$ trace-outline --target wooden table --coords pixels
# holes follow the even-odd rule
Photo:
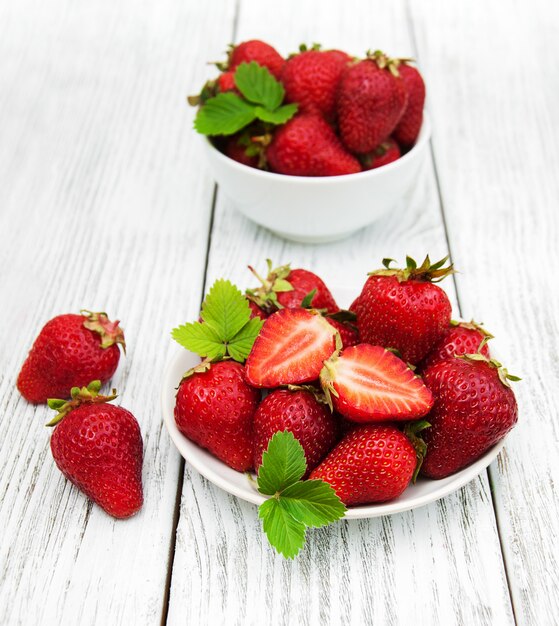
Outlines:
[[[546,1],[471,2],[261,1],[98,0],[21,0],[0,4],[0,277],[2,288],[0,315],[0,624],[305,624],[524,624],[545,625],[559,622],[558,390],[559,140],[557,63],[559,11]],[[330,284],[359,286],[383,256],[425,255],[438,258],[450,252],[460,273],[445,285],[452,292],[455,316],[480,319],[495,333],[502,360],[524,380],[515,386],[521,418],[496,464],[463,489],[429,506],[391,517],[339,523],[309,534],[306,550],[291,563],[276,555],[263,537],[256,508],[214,487],[182,461],[163,427],[159,399],[164,369],[171,352],[170,328],[196,317],[205,288],[222,275],[244,287],[251,283],[246,264],[263,266],[265,257],[317,270]],[[261,36],[287,54],[305,40],[360,53],[371,47],[416,58],[428,84],[428,104],[434,128],[431,156],[417,186],[396,211],[343,242],[315,247],[286,243],[242,218],[214,185],[204,163],[185,98],[213,73],[205,61],[220,59],[227,42]],[[91,504],[59,474],[50,455],[46,407],[27,404],[14,389],[17,372],[40,326],[53,315],[82,308],[108,311],[122,320],[130,348],[114,380],[122,404],[139,417],[145,444],[143,511],[128,522],[115,521]]]

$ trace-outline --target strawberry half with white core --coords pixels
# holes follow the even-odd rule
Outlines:
[[[435,263],[431,263],[428,255],[419,267],[411,257],[406,257],[406,267],[402,269],[391,268],[392,259],[383,259],[384,269],[371,272],[359,297],[357,309],[357,324],[362,342],[397,349],[406,362],[416,364],[428,354],[447,332],[451,318],[451,305],[447,295],[442,289],[433,283],[438,282],[454,272],[452,264],[445,267],[448,256]]]
[[[406,421],[418,419],[428,413],[433,404],[432,393],[405,363],[391,352],[381,347],[367,344],[360,344],[346,349],[339,355],[334,355],[325,363],[320,375],[321,384],[335,409],[345,417],[357,422]]]
[[[249,383],[256,387],[276,387],[281,385],[305,383],[318,379],[324,361],[336,351],[338,333],[322,316],[300,308],[298,309],[283,309],[268,317],[255,341],[246,363],[246,376]]]

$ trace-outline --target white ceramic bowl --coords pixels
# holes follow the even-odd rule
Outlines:
[[[172,440],[181,454],[191,466],[210,481],[222,489],[251,503],[260,504],[266,499],[254,487],[245,474],[235,471],[188,439],[178,430],[174,418],[174,412],[176,389],[185,371],[199,363],[200,358],[196,355],[178,347],[169,363],[163,380],[162,397],[163,418]],[[423,506],[439,499],[457,490],[480,474],[498,455],[505,443],[505,438],[489,450],[477,461],[460,472],[441,480],[432,480],[420,477],[415,484],[410,485],[400,497],[387,503],[366,505],[349,508],[345,516],[349,519],[366,518],[398,513]],[[334,292],[338,303],[348,306],[354,293],[347,289],[339,289]]]
[[[374,221],[395,207],[415,182],[422,163],[426,156],[431,129],[429,119],[425,112],[422,128],[416,144],[409,152],[396,161],[376,169],[349,175],[325,177],[305,177],[281,175],[245,166],[229,158],[217,150],[208,140],[203,141],[212,173],[220,188],[238,210],[253,221],[288,239],[304,243],[322,243],[341,239]]]

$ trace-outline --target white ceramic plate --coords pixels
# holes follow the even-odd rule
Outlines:
[[[232,469],[180,433],[174,419],[174,410],[176,389],[184,373],[200,361],[198,356],[178,347],[169,363],[163,379],[162,406],[164,421],[174,443],[187,462],[212,483],[232,494],[257,505],[262,503],[265,499],[252,485],[246,475]],[[504,446],[505,438],[493,447],[474,463],[463,470],[447,478],[439,480],[432,480],[420,477],[415,484],[410,485],[400,497],[387,503],[358,506],[349,508],[345,517],[349,519],[366,518],[398,513],[423,506],[439,499],[457,490],[480,474],[497,456]],[[352,298],[358,291],[345,288],[333,289],[337,302],[343,306],[349,306]]]

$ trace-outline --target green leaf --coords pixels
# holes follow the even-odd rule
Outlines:
[[[298,105],[294,103],[283,106],[273,111],[267,109],[260,106],[255,107],[254,112],[256,117],[262,121],[278,125],[285,123],[294,116],[298,109]]]
[[[246,324],[242,328],[229,343],[227,347],[228,352],[233,359],[240,362],[247,359],[255,340],[259,333],[265,321],[258,318],[253,318]]]
[[[221,93],[214,97],[209,99],[198,111],[194,123],[195,129],[200,133],[206,135],[230,135],[235,133],[252,122],[256,118],[255,107],[241,98],[235,93],[228,92],[226,93]]]
[[[304,474],[306,470],[306,459],[304,451],[298,440],[288,431],[281,431],[274,434],[268,444],[267,450],[263,455],[262,462],[258,474],[258,488],[261,494],[273,495],[283,490],[298,481]]]
[[[254,61],[247,63],[241,63],[236,69],[234,78],[236,86],[246,99],[253,103],[263,105],[264,109],[272,110],[276,109],[281,103],[285,93],[283,85],[278,81],[274,77],[267,68],[260,65]]]
[[[286,280],[278,278],[274,282],[272,288],[274,292],[288,292],[294,290],[292,284]]]
[[[202,305],[201,318],[215,329],[222,342],[228,342],[233,339],[250,319],[250,309],[248,301],[236,286],[227,280],[219,279],[214,282]]]
[[[224,358],[226,352],[226,348],[217,331],[210,324],[195,322],[182,325],[172,330],[172,336],[175,341],[188,350],[212,360]]]
[[[309,292],[303,299],[301,303],[301,307],[304,308],[311,308],[312,306],[312,302],[317,291],[317,289],[315,288]]]
[[[281,554],[288,558],[293,558],[300,550],[304,544],[305,538],[305,525],[293,518],[289,512],[285,510],[282,503],[278,499],[272,498],[263,503],[259,508],[259,516],[263,521],[263,528],[271,545]]]
[[[321,480],[308,480],[293,484],[281,492],[280,499],[285,510],[289,512],[296,520],[303,523],[307,526],[318,527],[324,526],[343,517],[347,509],[341,501],[332,486]]]

